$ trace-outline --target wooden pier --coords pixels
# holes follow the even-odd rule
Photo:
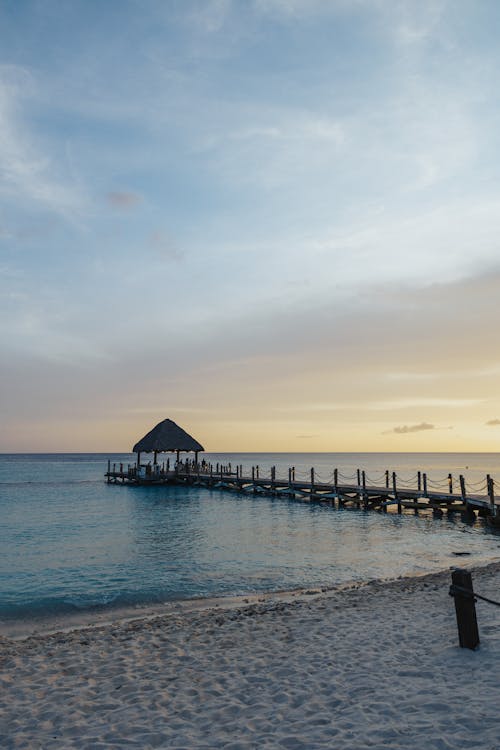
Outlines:
[[[245,493],[287,497],[307,502],[327,503],[334,507],[355,507],[382,512],[431,511],[438,517],[446,513],[458,512],[472,520],[476,514],[486,518],[489,523],[500,526],[500,506],[495,499],[493,478],[488,475],[480,487],[470,488],[461,474],[457,482],[450,474],[441,482],[432,481],[425,472],[417,472],[412,483],[401,481],[395,472],[383,471],[380,481],[370,481],[364,470],[357,470],[354,477],[344,477],[339,470],[335,469],[327,482],[318,480],[313,467],[306,478],[295,478],[295,468],[289,468],[287,477],[277,477],[275,466],[271,468],[269,476],[261,477],[258,466],[253,466],[250,473],[245,473],[242,466],[190,462],[178,463],[174,468],[167,463],[142,466],[109,465],[105,476],[108,483],[136,485],[189,485]]]

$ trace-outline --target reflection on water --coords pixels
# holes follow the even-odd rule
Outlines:
[[[0,615],[7,616],[110,604],[142,602],[318,585],[333,585],[347,581],[391,577],[450,567],[458,560],[452,553],[468,551],[474,564],[499,558],[500,538],[478,521],[471,527],[464,524],[458,515],[436,519],[408,514],[402,516],[354,510],[333,510],[328,506],[260,496],[241,496],[203,488],[111,486],[102,481],[106,463],[101,457],[21,459],[0,456],[0,508],[3,523],[0,529]],[[296,455],[281,457],[282,463],[304,471],[315,458],[308,455],[301,465]],[[331,457],[320,454],[314,464],[330,464]],[[407,467],[420,457],[405,457]],[[277,464],[276,456],[266,457],[270,465]],[[444,462],[442,455],[435,461],[439,469]],[[483,456],[475,464],[489,465]],[[116,458],[127,464],[128,457]],[[234,463],[245,463],[234,456]]]

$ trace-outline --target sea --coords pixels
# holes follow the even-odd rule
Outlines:
[[[0,458],[0,622],[20,621],[81,612],[103,611],[182,600],[341,585],[375,579],[388,579],[446,569],[458,564],[480,565],[500,560],[500,534],[481,519],[466,523],[459,514],[434,518],[431,514],[367,512],[361,509],[335,509],[326,504],[307,503],[283,497],[230,493],[220,489],[172,486],[134,486],[107,484],[104,477],[108,460],[117,465],[135,463],[133,454],[4,454]],[[242,466],[245,474],[258,465],[260,476],[268,476],[273,465],[277,476],[288,476],[288,468],[294,466],[296,479],[308,477],[313,467],[317,481],[332,480],[334,468],[344,480],[355,479],[357,469],[366,471],[367,483],[380,483],[385,471],[396,472],[399,486],[415,486],[417,471],[426,471],[430,488],[446,487],[450,472],[455,483],[464,474],[470,492],[485,492],[487,473],[500,482],[500,453],[262,453],[204,454],[206,461]]]

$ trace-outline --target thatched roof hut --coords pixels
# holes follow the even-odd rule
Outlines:
[[[175,423],[171,419],[166,419],[159,423],[139,441],[133,446],[133,452],[138,454],[138,466],[140,463],[140,454],[143,452],[149,453],[154,452],[154,462],[156,463],[157,452],[176,452],[178,457],[180,452],[193,452],[197,453],[204,450],[203,446]]]

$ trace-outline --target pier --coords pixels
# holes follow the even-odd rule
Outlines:
[[[285,476],[278,476],[275,467],[271,468],[268,476],[260,476],[259,466],[252,466],[251,471],[244,471],[243,467],[194,461],[177,462],[173,467],[168,459],[164,464],[118,466],[109,462],[105,478],[110,484],[149,485],[179,485],[221,489],[235,493],[286,497],[304,502],[327,503],[334,507],[354,507],[382,512],[431,511],[436,517],[447,513],[459,512],[472,520],[477,514],[493,525],[500,525],[500,504],[496,502],[493,478],[488,475],[483,482],[468,486],[463,475],[455,478],[450,474],[439,482],[430,479],[425,472],[420,471],[409,481],[398,478],[396,472],[384,471],[375,479],[368,477],[365,471],[360,469],[352,476],[347,477],[335,468],[327,481],[321,481],[312,467],[306,478],[295,476],[295,468],[291,466]]]

